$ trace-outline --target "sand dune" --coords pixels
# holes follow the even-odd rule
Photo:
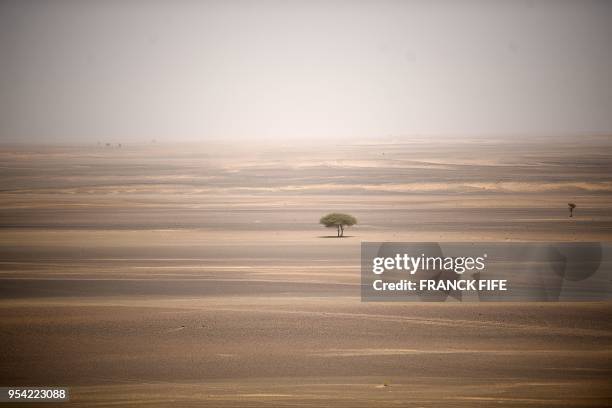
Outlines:
[[[564,241],[609,240],[612,236],[612,158],[608,139],[594,138],[579,141],[562,139],[555,145],[536,140],[511,143],[404,143],[340,145],[331,152],[305,146],[214,147],[208,146],[129,146],[110,152],[101,147],[6,147],[1,150],[0,235],[0,377],[3,385],[69,385],[75,406],[344,406],[348,407],[397,406],[598,406],[611,406],[612,306],[608,303],[363,303],[359,297],[360,241]],[[324,239],[331,234],[316,223],[322,214],[337,210],[352,212],[361,222],[342,239]],[[569,201],[578,203],[575,218],[568,219],[567,205]]]

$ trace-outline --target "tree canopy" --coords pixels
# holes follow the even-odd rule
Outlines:
[[[337,236],[342,238],[343,234],[345,226],[351,226],[357,224],[357,219],[351,215],[342,213],[331,213],[324,216],[320,219],[320,223],[329,228],[336,227],[337,229]]]

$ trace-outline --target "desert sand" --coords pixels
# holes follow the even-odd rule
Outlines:
[[[612,237],[612,142],[606,137],[511,140],[481,139],[369,143],[338,143],[325,148],[307,144],[280,146],[271,144],[139,145],[108,148],[104,146],[2,146],[0,205],[0,386],[70,386],[73,406],[346,406],[484,407],[607,406],[612,404],[612,305],[608,303],[362,303],[359,296],[359,254],[361,241],[609,241]],[[317,223],[321,215],[333,211],[350,212],[360,220],[341,240]],[[567,202],[578,204],[573,219],[568,217]]]

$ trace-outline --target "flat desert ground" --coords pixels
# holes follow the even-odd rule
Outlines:
[[[0,386],[68,386],[73,406],[350,407],[408,406],[413,407],[588,407],[612,405],[612,304],[608,302],[553,303],[403,302],[360,302],[360,241],[610,241],[612,237],[612,139],[600,137],[500,139],[422,140],[352,143],[167,144],[68,146],[3,146],[0,150]],[[360,220],[341,240],[317,223],[321,216],[331,211],[350,212]],[[577,203],[576,216],[568,218],[567,202]]]

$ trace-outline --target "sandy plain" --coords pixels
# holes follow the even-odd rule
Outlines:
[[[612,307],[610,303],[363,303],[359,296],[359,245],[361,241],[609,241],[612,237],[612,141],[603,137],[547,139],[475,139],[371,143],[337,143],[325,149],[313,144],[204,145],[42,146],[2,146],[0,177],[0,383],[7,386],[69,386],[73,406],[372,406],[457,407],[608,406],[612,404]],[[348,211],[361,221],[344,239],[329,238],[334,233],[316,224],[320,216],[329,211]],[[568,218],[567,205],[570,201],[578,204],[575,217]]]

